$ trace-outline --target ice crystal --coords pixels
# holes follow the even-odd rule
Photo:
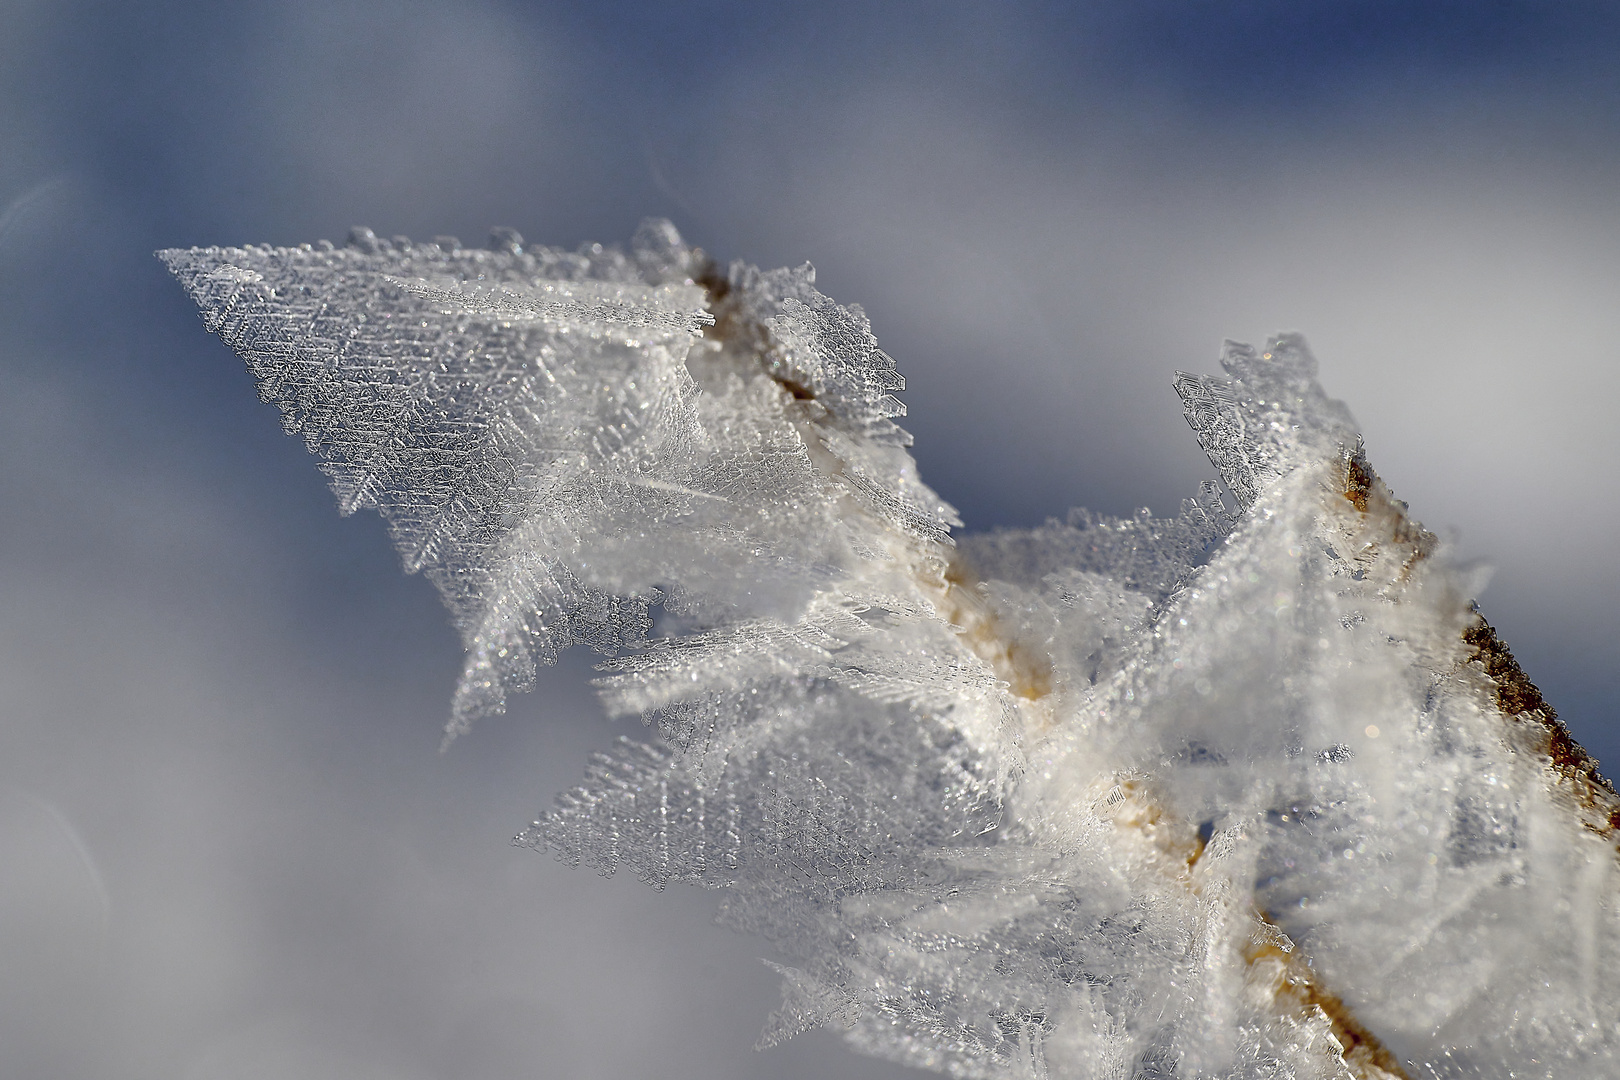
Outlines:
[[[918,479],[898,417],[901,381],[862,312],[818,293],[812,269],[720,268],[663,222],[646,222],[628,250],[533,248],[501,229],[487,251],[353,232],[348,245],[171,250],[160,254],[327,471],[343,511],[378,508],[406,562],[440,587],[469,651],[448,734],[495,710],[563,648],[585,642],[603,653],[602,700],[656,728],[651,744],[624,741],[517,839],[579,865],[719,889],[722,920],[773,942],[785,991],[761,1044],[831,1024],[859,1049],[962,1077],[1191,1078],[1583,1078],[1620,1073],[1620,938],[1614,874],[1620,803],[1470,601],[1476,584],[1376,477],[1344,406],[1323,394],[1304,340],[1284,334],[1260,351],[1228,343],[1221,376],[1176,378],[1189,422],[1218,472],[1174,518],[1092,516],[954,540],[955,512]]]

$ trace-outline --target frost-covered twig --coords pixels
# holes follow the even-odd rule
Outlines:
[[[1190,424],[1219,474],[1172,518],[1090,516],[958,539],[956,513],[919,480],[901,428],[900,379],[861,311],[818,293],[812,269],[719,268],[663,222],[646,223],[629,250],[527,248],[508,230],[489,251],[354,234],[348,246],[171,250],[161,255],[329,474],[343,511],[377,507],[411,570],[426,571],[443,593],[470,654],[447,734],[460,733],[573,643],[603,652],[603,701],[656,727],[652,744],[623,743],[517,839],[576,863],[719,889],[722,919],[776,944],[785,993],[762,1044],[830,1023],[863,1050],[965,1077],[1584,1078],[1615,1073],[1620,1031],[1614,874],[1620,803],[1471,603],[1476,584],[1374,475],[1346,407],[1323,394],[1303,340],[1284,334],[1259,351],[1228,343],[1221,376],[1176,378]]]

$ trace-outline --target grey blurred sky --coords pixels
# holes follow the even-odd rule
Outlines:
[[[150,255],[154,247],[343,238],[349,226],[478,242],[498,223],[546,244],[625,240],[643,215],[667,215],[710,252],[771,265],[813,260],[827,293],[863,304],[903,372],[923,475],[976,526],[1032,523],[1076,505],[1169,513],[1208,473],[1168,387],[1174,369],[1210,370],[1222,338],[1303,329],[1323,363],[1323,382],[1359,416],[1375,464],[1419,517],[1498,570],[1481,602],[1530,673],[1598,757],[1620,760],[1617,532],[1620,368],[1620,8],[1611,3],[1363,2],[1000,4],[85,3],[7,0],[0,11],[0,333],[0,1072],[36,1078],[171,1078],[888,1077],[911,1075],[813,1036],[760,1055],[748,1049],[777,993],[755,944],[708,926],[711,897],[574,872],[505,843],[619,729],[597,717],[582,657],[440,758],[434,752],[460,655],[430,586],[402,575],[374,516],[338,520],[316,469]]]

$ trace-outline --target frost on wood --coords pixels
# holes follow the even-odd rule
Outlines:
[[[903,384],[861,311],[818,293],[812,269],[720,268],[661,222],[645,223],[629,250],[531,248],[504,230],[486,251],[354,233],[348,245],[169,250],[162,257],[328,472],[344,513],[372,505],[385,517],[406,563],[440,587],[469,651],[448,734],[495,710],[564,647],[585,642],[603,653],[602,700],[657,730],[651,743],[623,742],[517,839],[579,865],[718,889],[722,920],[773,942],[785,993],[761,1044],[830,1024],[861,1050],[963,1077],[1190,1078],[1584,1078],[1620,1074],[1620,945],[1615,872],[1620,803],[1470,601],[1476,582],[1398,502],[1368,464],[1347,409],[1323,394],[1301,338],[1225,348],[1222,376],[1178,375],[1175,390],[1217,473],[1173,518],[1110,519],[1078,511],[1040,527],[953,539],[955,512],[917,479],[895,395]]]

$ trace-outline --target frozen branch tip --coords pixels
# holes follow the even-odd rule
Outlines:
[[[1186,418],[1217,473],[1172,517],[1107,518],[1080,510],[1032,529],[961,535],[956,512],[916,476],[896,369],[861,310],[819,293],[812,268],[720,267],[663,221],[646,221],[628,248],[539,248],[502,229],[483,250],[354,232],[345,246],[202,248],[158,253],[328,475],[342,512],[376,508],[405,562],[437,585],[468,650],[445,738],[461,734],[574,644],[599,651],[603,704],[652,727],[647,743],[623,742],[516,839],[575,864],[717,889],[722,921],[771,940],[785,992],[761,1045],[829,1024],[859,1050],[960,1077],[1488,1080],[1620,1076],[1620,910],[1614,895],[1620,800],[1477,610],[1473,575],[1411,517],[1370,465],[1348,409],[1324,393],[1303,338],[1281,334],[1260,350],[1227,342],[1219,376],[1176,376]]]

